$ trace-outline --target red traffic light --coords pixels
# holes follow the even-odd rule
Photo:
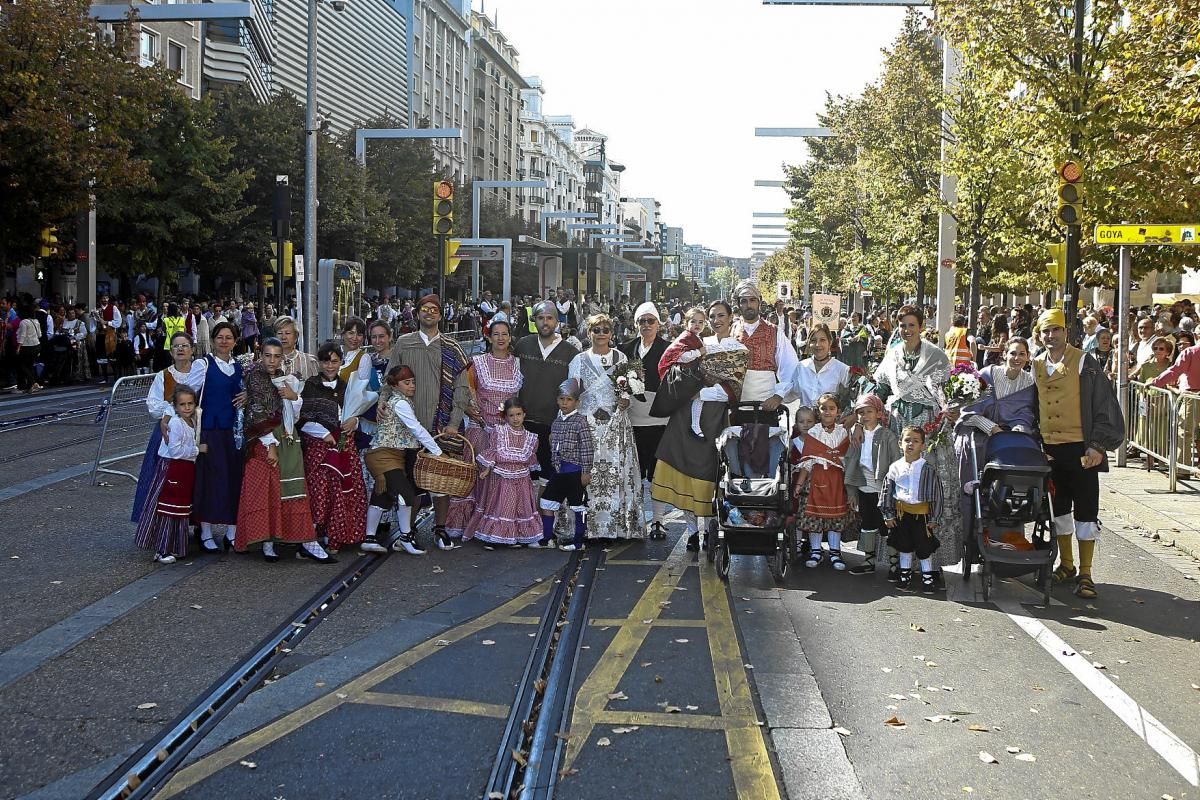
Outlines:
[[[454,185],[449,181],[443,180],[435,183],[434,188],[435,197],[441,200],[449,199],[453,197],[454,189]]]
[[[1075,183],[1081,180],[1083,176],[1083,171],[1081,165],[1074,161],[1066,161],[1059,167],[1059,174],[1062,180],[1068,183]]]

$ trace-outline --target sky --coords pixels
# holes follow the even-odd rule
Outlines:
[[[710,247],[729,257],[749,257],[754,224],[772,224],[781,220],[753,219],[752,212],[781,212],[788,201],[783,189],[754,187],[755,179],[782,179],[782,164],[803,162],[806,150],[802,139],[754,137],[754,127],[815,127],[827,93],[854,96],[880,75],[882,51],[899,35],[904,9],[887,7],[763,6],[759,0],[473,0],[475,8],[498,18],[499,28],[519,52],[518,63],[523,76],[539,75],[545,88],[544,114],[571,114],[577,127],[590,127],[608,135],[608,157],[626,166],[621,185],[624,196],[658,198],[665,224],[683,227],[686,242]]]

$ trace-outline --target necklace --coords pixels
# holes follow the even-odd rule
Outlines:
[[[613,351],[610,351],[604,354],[596,354],[601,367],[606,368],[612,365],[613,357]]]

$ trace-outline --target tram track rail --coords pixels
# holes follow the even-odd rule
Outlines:
[[[558,576],[541,616],[482,795],[485,800],[552,800],[565,743],[558,734],[568,718],[575,687],[575,670],[587,621],[592,588],[605,557],[601,549],[574,552]],[[86,795],[87,800],[142,800],[153,797],[165,787],[190,754],[227,715],[273,675],[280,662],[382,565],[386,555],[363,555],[299,607],[151,740],[146,742]],[[418,524],[429,522],[428,512]]]

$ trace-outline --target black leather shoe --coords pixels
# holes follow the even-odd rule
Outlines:
[[[212,553],[217,553],[221,551],[220,546],[212,539],[206,539],[200,538],[200,547],[203,552]]]
[[[277,553],[269,554],[263,551],[262,555],[264,560],[270,563],[274,563],[279,561],[280,557]]]
[[[686,546],[686,550],[690,552],[699,552],[700,548],[699,537],[699,533],[693,533],[688,538]]]
[[[301,546],[297,551],[297,557],[302,559],[306,558],[322,564],[334,564],[338,563],[338,559],[327,554],[323,557],[319,557],[313,554]]]

